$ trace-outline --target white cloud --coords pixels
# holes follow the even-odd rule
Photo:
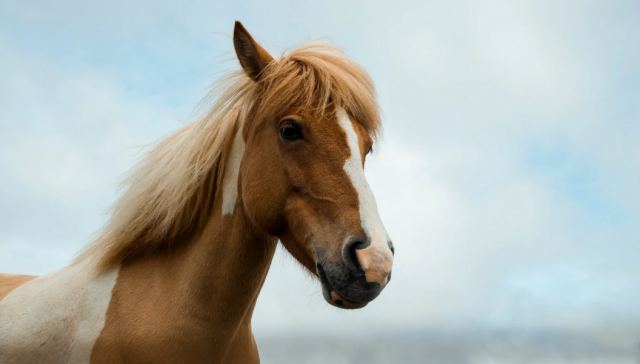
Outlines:
[[[2,85],[0,92],[7,107],[0,110],[2,137],[0,163],[3,173],[0,192],[3,201],[1,243],[6,253],[1,256],[3,270],[41,274],[62,266],[89,241],[93,232],[99,228],[111,203],[115,199],[118,182],[139,154],[144,144],[152,142],[180,124],[172,120],[178,115],[161,105],[142,100],[128,100],[120,85],[99,69],[68,73],[47,64],[46,60],[32,60],[16,50],[6,47],[0,50],[3,55],[3,66],[10,76]],[[34,255],[34,260],[15,260],[27,251]]]

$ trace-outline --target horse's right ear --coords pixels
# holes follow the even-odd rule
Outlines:
[[[263,48],[256,42],[242,24],[238,21],[235,22],[233,41],[234,41],[234,47],[239,61],[243,69],[254,81],[258,81],[264,68],[273,60],[273,57]]]

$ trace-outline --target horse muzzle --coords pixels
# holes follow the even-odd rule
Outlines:
[[[383,250],[369,244],[363,244],[359,239],[351,239],[343,248],[341,262],[337,263],[323,260],[316,263],[316,270],[322,284],[323,296],[328,303],[341,308],[361,308],[377,297],[390,280],[391,276],[391,268],[393,257],[393,249],[389,242],[389,251]]]

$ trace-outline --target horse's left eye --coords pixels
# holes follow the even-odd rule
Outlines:
[[[292,120],[287,120],[280,128],[280,134],[281,138],[285,140],[290,141],[298,140],[303,138],[302,128],[300,126],[296,121]]]

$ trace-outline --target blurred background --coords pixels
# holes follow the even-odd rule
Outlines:
[[[118,195],[118,183],[146,148],[193,118],[212,81],[237,67],[231,40],[233,21],[239,19],[269,51],[277,55],[302,42],[320,39],[339,45],[369,71],[378,89],[385,131],[368,163],[367,175],[378,200],[381,215],[397,249],[392,282],[379,298],[361,311],[342,311],[324,303],[319,285],[282,249],[277,253],[254,315],[254,330],[265,363],[640,363],[640,3],[633,1],[203,1],[178,2],[154,1],[0,1],[0,272],[43,274],[64,266],[99,230]]]

